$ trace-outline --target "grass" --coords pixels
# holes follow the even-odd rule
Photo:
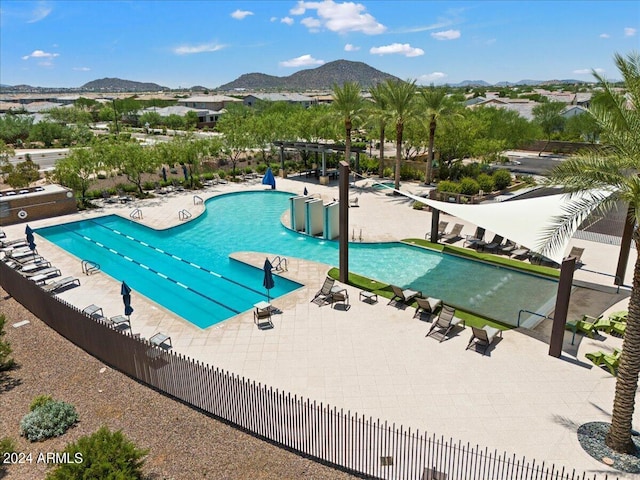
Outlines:
[[[348,284],[357,288],[375,293],[380,297],[389,299],[393,298],[394,295],[389,284],[370,279],[370,278],[350,272],[348,275]],[[469,311],[458,308],[456,305],[450,305],[456,307],[456,316],[465,320],[466,325],[480,327],[487,325],[503,330],[508,330],[516,327],[506,324],[490,318],[481,316]],[[333,268],[329,270],[328,275],[336,280],[339,280],[339,268]],[[408,305],[415,308],[417,305],[415,301]]]

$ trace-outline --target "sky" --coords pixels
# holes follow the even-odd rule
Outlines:
[[[246,73],[258,72],[282,77],[340,59],[362,62],[387,73],[425,85],[461,82],[465,80],[504,81],[565,79],[592,80],[593,69],[610,79],[620,79],[613,59],[615,52],[624,55],[640,50],[640,2],[636,0],[503,1],[385,0],[364,1],[305,0],[248,1],[150,0],[50,1],[0,0],[0,84],[52,87],[79,87],[92,80],[109,77],[153,83],[172,88],[188,88],[196,85],[214,89]]]

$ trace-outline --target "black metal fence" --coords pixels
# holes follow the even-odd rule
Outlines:
[[[363,416],[281,391],[152,345],[145,340],[118,331],[103,322],[92,319],[75,307],[48,293],[0,261],[0,285],[12,296],[48,325],[74,343],[105,363],[169,395],[266,439],[344,470],[364,476],[383,479],[448,480],[534,479],[573,480],[596,478],[522,459],[432,435]]]

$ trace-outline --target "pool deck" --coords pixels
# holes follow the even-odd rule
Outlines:
[[[203,331],[133,291],[131,329],[147,339],[159,331],[171,336],[175,351],[270,386],[354,412],[443,436],[551,464],[561,465],[604,478],[604,473],[622,478],[636,478],[640,476],[618,473],[587,455],[577,443],[576,428],[588,421],[609,421],[616,379],[584,358],[585,352],[621,347],[621,339],[609,335],[594,339],[576,335],[576,345],[570,348],[571,332],[565,333],[566,352],[578,350],[576,357],[565,352],[560,360],[547,355],[548,345],[526,330],[509,330],[485,355],[465,349],[472,329],[459,329],[441,343],[434,337],[425,337],[431,322],[413,317],[414,309],[388,305],[384,297],[372,305],[359,300],[359,289],[347,286],[351,308],[345,310],[341,304],[320,306],[310,302],[331,266],[289,258],[288,271],[280,273],[305,286],[271,302],[281,312],[273,315],[274,329],[262,330],[255,327],[251,310]],[[359,208],[349,208],[351,238],[368,242],[396,240],[412,237],[423,238],[430,227],[430,213],[411,209],[412,201],[369,188],[371,181],[363,179],[349,194],[358,197]],[[119,281],[99,272],[89,276],[83,275],[79,260],[36,235],[37,251],[62,270],[63,276],[77,276],[83,284],[58,296],[81,308],[94,303],[102,307],[106,316],[121,315],[123,310]],[[162,230],[181,223],[177,213],[184,208],[196,216],[206,207],[194,204],[193,192],[184,192],[126,204],[110,204],[95,210],[47,220],[29,222],[32,229],[114,213],[128,218],[133,208],[141,208],[144,217],[137,222]],[[575,279],[611,286],[619,251],[616,246],[574,239],[571,244],[586,248],[582,258],[585,266],[575,272]],[[297,180],[277,178],[278,190],[301,194],[304,187],[328,201],[338,197],[337,186],[326,187]],[[195,193],[205,200],[216,195],[236,191],[265,189],[258,182],[220,185]],[[261,268],[266,254],[287,256],[287,252],[239,252],[233,256]],[[24,223],[3,228],[9,238],[24,237]],[[441,213],[441,220],[466,224],[462,234],[473,234],[475,226]],[[624,285],[630,285],[636,254],[632,249]],[[602,313],[626,309],[626,300],[607,307]],[[418,195],[426,191],[426,187],[408,184],[407,190]],[[640,430],[640,418],[636,412],[634,427]]]

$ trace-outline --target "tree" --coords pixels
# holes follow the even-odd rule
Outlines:
[[[373,101],[373,103],[370,108],[369,121],[376,127],[379,134],[379,141],[380,145],[379,152],[379,159],[378,174],[382,179],[384,168],[384,154],[385,132],[388,119],[387,106],[386,89],[384,84],[379,83],[369,88],[369,92]]]
[[[603,148],[574,157],[562,163],[553,170],[549,179],[551,184],[563,186],[571,192],[583,192],[595,189],[611,192],[609,196],[592,194],[582,201],[575,201],[570,211],[563,215],[548,233],[548,247],[556,246],[568,237],[594,207],[601,212],[609,210],[621,199],[629,204],[629,221],[634,225],[633,236],[636,249],[640,249],[640,166],[640,57],[636,51],[624,57],[615,53],[615,62],[624,80],[629,100],[615,91],[611,84],[594,71],[594,75],[600,84],[607,101],[601,105],[592,107],[591,113],[602,130],[601,137]],[[629,314],[620,357],[610,429],[606,439],[607,446],[618,452],[633,453],[637,450],[632,440],[632,423],[640,366],[640,256],[635,264],[629,307]]]
[[[38,164],[35,164],[27,155],[27,159],[23,162],[18,163],[14,165],[5,158],[0,166],[0,171],[4,177],[5,182],[9,184],[13,188],[20,188],[27,187],[32,183],[38,180],[40,177]]]
[[[55,163],[54,177],[59,183],[74,190],[80,197],[80,205],[86,205],[86,193],[91,185],[95,180],[95,175],[102,164],[99,157],[93,148],[77,148],[71,150],[67,157],[59,160]]]
[[[235,178],[237,163],[240,157],[246,150],[255,145],[250,127],[251,123],[249,117],[254,114],[248,107],[241,105],[229,105],[226,112],[221,118],[217,124],[216,129],[223,134],[223,151],[227,156],[232,165],[232,174]]]
[[[350,164],[351,142],[351,133],[354,122],[358,120],[364,108],[364,101],[361,95],[361,88],[357,82],[345,82],[342,87],[334,84],[332,92],[333,102],[331,106],[335,113],[340,116],[344,123],[345,139],[345,161]]]
[[[399,189],[402,154],[402,148],[403,134],[405,123],[415,118],[417,114],[417,88],[414,80],[410,81],[394,80],[386,80],[385,85],[387,93],[388,109],[389,117],[395,126],[396,155],[395,176],[395,190]]]
[[[428,155],[427,164],[425,174],[425,184],[430,184],[432,179],[432,175],[434,152],[434,145],[437,123],[441,117],[448,115],[453,111],[453,107],[451,103],[448,99],[446,90],[442,88],[437,88],[433,86],[420,91],[422,99],[422,106],[429,122],[429,132]]]
[[[539,153],[539,157],[551,140],[552,134],[563,129],[565,119],[559,113],[565,108],[565,104],[561,102],[546,102],[535,106],[532,111],[534,117],[534,121],[539,124],[547,138],[547,143],[543,149]]]

